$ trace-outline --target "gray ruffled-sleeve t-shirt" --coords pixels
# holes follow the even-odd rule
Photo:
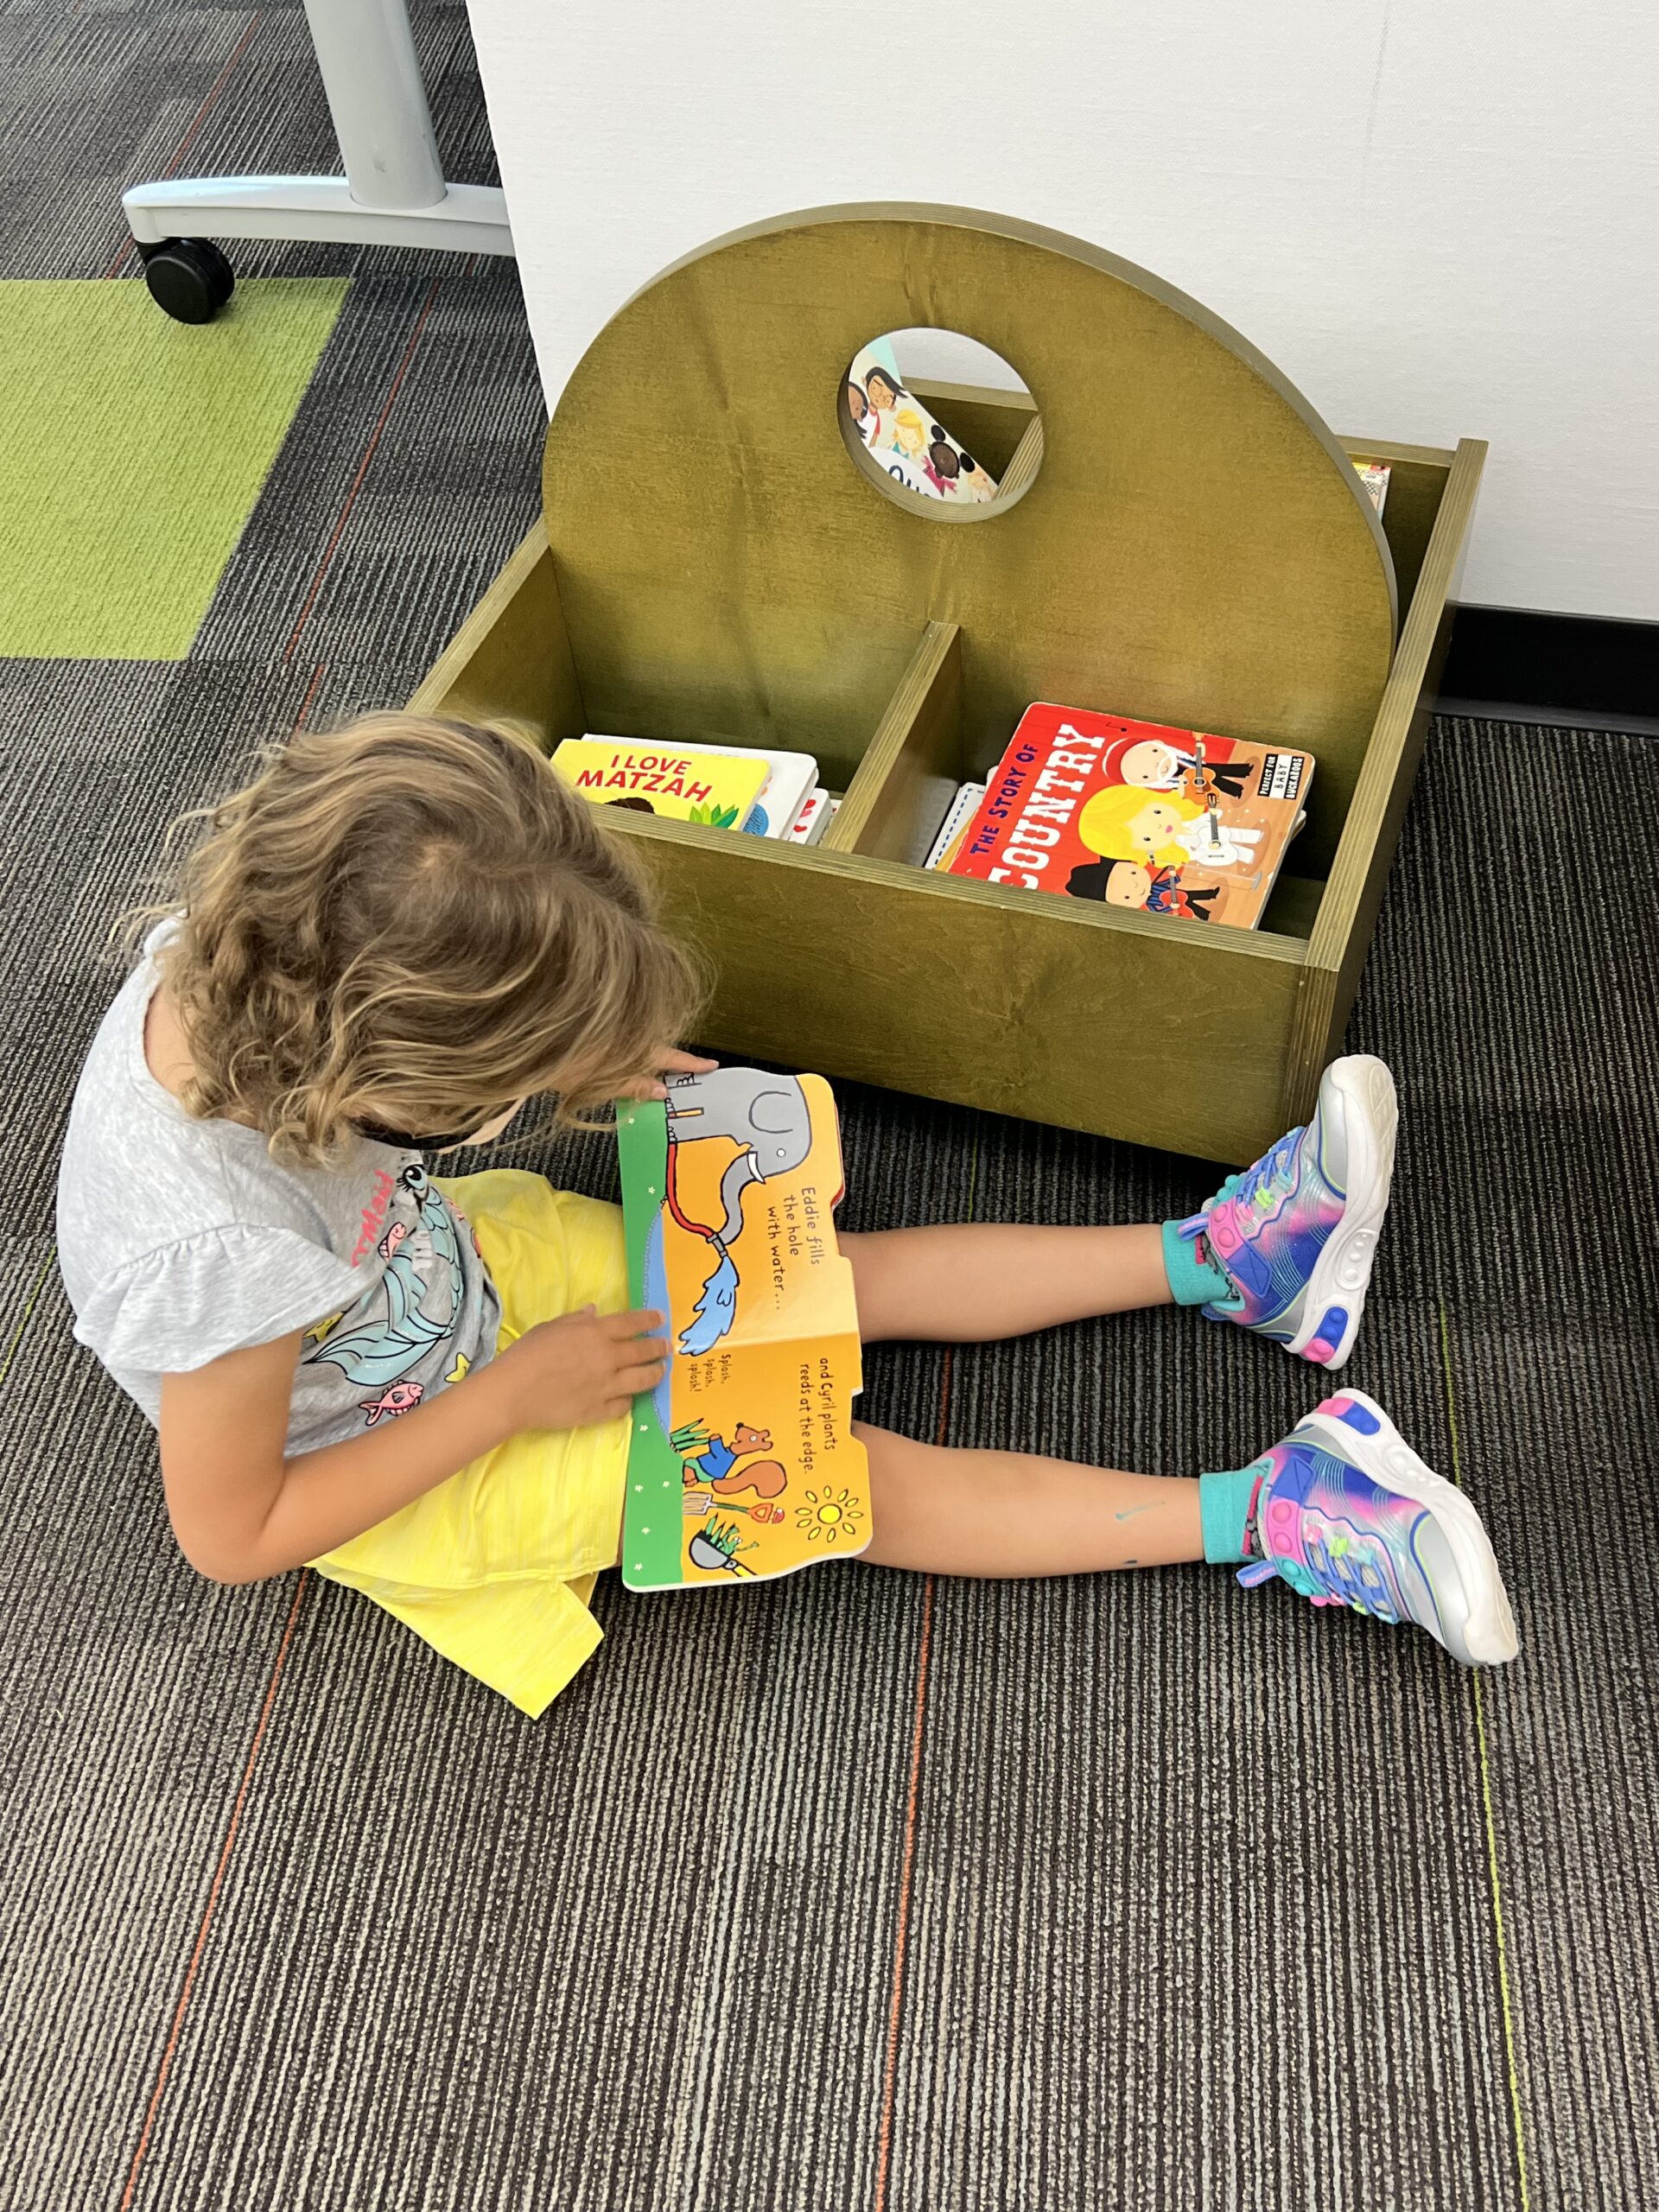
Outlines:
[[[409,1410],[493,1356],[500,1305],[464,1214],[429,1179],[417,1154],[364,1141],[345,1167],[291,1171],[271,1160],[262,1135],[225,1120],[194,1120],[149,1072],[143,1044],[146,1014],[158,979],[153,955],[158,931],[101,1023],[77,1085],[60,1174],[57,1211],[60,1266],[76,1318],[75,1332],[153,1421],[158,1421],[162,1376],[304,1329],[287,1444],[291,1453],[340,1441]]]

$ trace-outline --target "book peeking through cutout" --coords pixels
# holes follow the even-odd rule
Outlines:
[[[1315,763],[1305,752],[1041,702],[1027,708],[947,869],[951,873],[1033,890],[1049,890],[1154,915],[1251,927],[1257,925],[1303,814]]]
[[[619,1102],[617,1124],[632,1304],[667,1316],[668,1368],[656,1389],[633,1401],[621,1565],[626,1586],[643,1592],[768,1579],[863,1550],[871,1538],[868,1455],[851,1433],[852,1402],[861,1386],[861,1357],[851,1265],[839,1252],[832,1215],[843,1187],[838,1126],[832,1095],[823,1078],[734,1067],[667,1081],[667,1102]]]
[[[981,504],[995,499],[999,483],[939,422],[931,404],[920,399],[901,381],[890,344],[880,342],[861,349],[849,369],[846,385],[849,418],[855,434],[880,467],[906,488],[923,496],[959,505]]]
[[[1391,475],[1391,464],[1382,460],[1367,457],[1353,457],[1353,465],[1380,519],[1383,512]]]

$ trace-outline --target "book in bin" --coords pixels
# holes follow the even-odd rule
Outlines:
[[[633,1402],[621,1564],[624,1584],[636,1592],[703,1586],[771,1578],[863,1550],[872,1536],[867,1454],[851,1433],[852,1402],[861,1384],[861,1346],[850,1262],[839,1253],[832,1215],[843,1187],[838,1128],[830,1088],[822,1078],[733,1067],[667,1081],[667,1102],[620,1102],[617,1125],[632,1305],[665,1313],[668,1365],[658,1386]]]
[[[799,753],[702,742],[698,753],[744,760],[763,760],[768,772],[748,816],[739,825],[746,834],[786,839],[817,784],[817,765],[815,757]]]
[[[691,810],[681,817],[741,830],[749,835],[784,838],[790,835],[817,783],[817,760],[807,754],[702,741],[689,747],[589,732],[582,740],[567,741],[554,750],[553,760],[584,795],[601,804],[623,804],[664,813],[676,813],[675,799],[685,797]],[[713,765],[721,760],[764,765],[760,787],[743,810]],[[602,754],[588,750],[566,752],[567,747],[607,748]],[[671,788],[677,779],[687,786],[682,793]]]
[[[1391,464],[1380,459],[1354,456],[1353,464],[1379,518],[1383,514],[1391,475]]]
[[[716,827],[742,829],[772,772],[770,760],[761,753],[727,753],[664,741],[585,737],[563,741],[552,751],[551,765],[582,797],[597,804],[614,804]]]
[[[1040,702],[1027,708],[948,868],[957,874],[1095,900],[1152,914],[1248,927],[1258,925],[1290,841],[1301,820],[1315,762],[1306,752]]]
[[[950,864],[965,839],[987,788],[983,782],[968,781],[960,785],[923,863],[927,869],[949,871]]]
[[[823,839],[841,803],[833,798],[825,787],[816,785],[807,796],[798,816],[787,832],[788,841],[809,846],[816,845]]]

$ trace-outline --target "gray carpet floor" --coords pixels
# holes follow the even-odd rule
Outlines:
[[[1430,1644],[1199,1569],[1045,1584],[957,1585],[848,1565],[741,1594],[640,1600],[601,1583],[606,1646],[542,1724],[531,1726],[356,1597],[304,1575],[247,1591],[200,1584],[170,1545],[149,1432],[73,1342],[51,1245],[54,1155],[79,1055],[116,981],[108,919],[144,886],[167,819],[223,785],[253,741],[404,696],[535,512],[541,408],[512,269],[279,245],[237,251],[241,271],[350,269],[354,281],[329,348],[188,662],[0,664],[7,1314],[0,1354],[0,1770],[8,1840],[0,1931],[0,2202],[10,2208],[448,2212],[466,2208],[1185,2212],[1525,2212],[1659,2202],[1659,2027],[1655,1179],[1659,979],[1647,837],[1659,783],[1650,741],[1452,721],[1434,728],[1350,1040],[1390,1060],[1405,1103],[1396,1198],[1352,1376],[1479,1502],[1510,1580],[1522,1658],[1476,1680]],[[145,173],[325,162],[328,132],[298,10],[46,4],[0,7],[0,275],[131,278],[118,193]],[[1313,1372],[1196,1317],[1161,1313],[983,1348],[888,1347],[870,1357],[865,1411],[890,1426],[1177,1471],[1243,1463],[1320,1395]],[[1212,1179],[1188,1161],[846,1087],[847,1222],[1158,1217],[1201,1199]],[[419,7],[416,25],[451,175],[488,176],[488,141],[461,8]],[[607,1144],[581,1138],[511,1155],[596,1193],[615,1187]]]

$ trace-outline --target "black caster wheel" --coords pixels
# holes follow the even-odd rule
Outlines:
[[[144,263],[145,281],[153,300],[173,319],[189,324],[208,323],[230,298],[235,286],[232,265],[215,245],[202,239],[180,238],[138,247]]]

